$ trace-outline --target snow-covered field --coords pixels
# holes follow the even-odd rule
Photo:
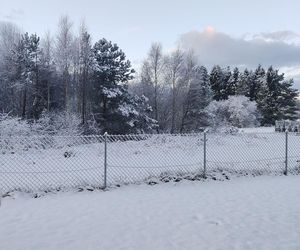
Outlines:
[[[39,190],[50,190],[68,187],[92,186],[103,187],[104,161],[104,148],[103,137],[52,137],[48,138],[26,137],[24,138],[10,138],[6,140],[2,139],[0,145],[0,187],[3,192],[14,190],[34,191]],[[120,136],[109,137],[107,159],[107,182],[109,186],[127,183],[137,183],[155,179],[159,180],[164,176],[175,175],[203,174],[203,147],[204,143],[203,134],[180,136],[166,135]],[[237,134],[207,134],[207,173],[222,170],[239,173],[255,173],[259,174],[270,173],[283,173],[285,168],[285,133],[271,133],[271,128],[263,128],[254,130],[246,129]],[[300,149],[300,136],[292,133],[289,136],[289,145],[288,149],[289,163],[288,167],[291,173],[299,173]]]
[[[37,249],[54,250],[60,249],[67,250],[93,250],[100,249],[145,250],[218,249],[300,249],[300,176],[262,176],[254,178],[239,178],[229,181],[215,181],[197,182],[185,181],[178,183],[171,183],[152,186],[146,185],[133,185],[111,190],[107,192],[99,191],[70,192],[55,194],[51,194],[35,199],[23,194],[15,194],[14,198],[10,197],[4,198],[0,210],[0,249],[7,250],[33,250]]]

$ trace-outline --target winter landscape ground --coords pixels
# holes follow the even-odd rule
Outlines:
[[[126,250],[153,249],[161,250],[170,249],[260,249],[300,249],[300,176],[264,176],[254,178],[243,177],[228,181],[183,182],[162,184],[153,186],[145,185],[132,185],[107,191],[81,192],[71,192],[55,194],[51,194],[35,199],[26,194],[15,193],[13,197],[5,197],[0,208],[0,249],[10,250],[57,249],[71,250],[118,249]]]

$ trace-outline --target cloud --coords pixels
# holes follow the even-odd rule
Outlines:
[[[185,49],[192,49],[198,57],[201,63],[210,66],[214,65],[214,64],[238,66],[254,67],[259,64],[266,65],[273,65],[276,67],[290,67],[294,65],[300,64],[300,46],[294,43],[288,43],[284,41],[288,38],[294,38],[300,36],[295,33],[288,31],[284,31],[255,35],[251,38],[234,38],[227,34],[215,31],[212,27],[210,27],[202,32],[192,31],[181,35],[180,40],[180,46]]]
[[[295,81],[295,87],[300,88],[300,35],[291,31],[280,31],[268,33],[264,33],[249,35],[239,38],[235,38],[225,33],[217,32],[213,27],[209,27],[202,32],[196,31],[192,31],[181,35],[180,38],[179,43],[182,48],[188,50],[193,50],[199,60],[200,63],[209,67],[218,64],[222,66],[232,66],[254,68],[259,64],[263,65],[265,67],[272,65],[278,68],[285,73],[287,77],[293,77]]]
[[[284,31],[279,31],[267,33],[262,33],[253,35],[253,38],[256,39],[262,39],[266,41],[272,42],[281,41],[288,43],[292,41],[297,41],[299,42],[300,35],[292,31],[286,30],[282,30]]]

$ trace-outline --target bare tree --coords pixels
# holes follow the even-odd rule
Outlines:
[[[177,112],[176,105],[176,99],[177,97],[179,84],[182,77],[184,62],[184,52],[179,49],[181,48],[177,48],[174,52],[170,53],[172,54],[166,58],[167,72],[166,70],[167,76],[166,74],[167,80],[171,85],[171,89],[172,97],[171,95],[172,102],[171,107],[172,105],[171,118],[171,131],[169,132],[174,133],[176,130],[176,116]]]
[[[41,42],[42,56],[42,63],[44,67],[45,75],[44,81],[45,80],[46,81],[47,91],[46,104],[47,102],[47,109],[48,113],[50,111],[51,103],[51,74],[54,70],[53,48],[52,43],[53,45],[53,39],[51,36],[50,32],[47,32],[44,39],[43,38]]]
[[[142,78],[142,82],[146,90],[147,87],[146,93],[145,93],[148,98],[150,98],[150,102],[154,110],[154,116],[155,120],[159,121],[160,117],[159,112],[159,90],[162,78],[164,67],[164,59],[162,51],[162,46],[158,43],[152,43],[150,50],[146,59],[143,63],[142,68],[142,72],[141,76]],[[157,128],[157,132],[159,132],[159,128]]]
[[[82,124],[86,124],[87,103],[88,95],[89,83],[88,85],[89,79],[89,72],[92,66],[93,62],[93,57],[91,49],[92,48],[91,41],[91,37],[87,30],[87,29],[84,23],[82,23],[80,30],[80,41],[79,54],[80,76],[80,97],[81,103],[80,107],[81,113]]]
[[[187,116],[188,113],[190,108],[190,103],[188,97],[188,93],[190,84],[194,77],[195,69],[197,65],[197,62],[196,57],[193,51],[191,50],[186,53],[184,60],[184,62],[183,77],[181,81],[180,88],[180,99],[179,101],[181,105],[179,105],[181,108],[181,112],[180,133],[184,132],[183,131]]]
[[[12,55],[12,51],[15,47],[15,46],[19,41],[21,36],[21,32],[19,28],[14,24],[7,22],[0,22],[0,110],[6,112],[12,112],[12,114],[16,114],[19,109],[18,104],[18,100],[19,96],[14,85],[14,79],[15,71],[13,59]]]
[[[60,19],[58,26],[58,31],[56,39],[56,52],[55,50],[56,62],[58,67],[58,71],[61,73],[62,77],[63,87],[64,87],[63,96],[64,107],[68,112],[69,106],[68,108],[69,103],[70,73],[70,68],[72,57],[72,46],[73,38],[72,27],[73,25],[68,16],[62,16]]]

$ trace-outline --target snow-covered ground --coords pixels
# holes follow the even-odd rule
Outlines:
[[[34,137],[16,138],[11,137],[8,141],[2,140],[0,144],[0,192],[16,190],[32,191],[84,186],[91,186],[102,187],[104,180],[104,148],[103,137],[62,137],[38,138]],[[181,136],[165,135],[121,136],[109,137],[107,148],[107,182],[109,186],[127,183],[137,183],[169,175],[203,174],[204,145],[203,134]],[[271,128],[256,128],[256,130],[247,129],[234,135],[230,134],[212,133],[207,134],[207,172],[223,170],[231,172],[246,173],[252,172],[261,174],[270,173],[283,173],[285,168],[285,133],[270,133]],[[290,133],[289,138],[288,154],[289,158],[288,167],[290,172],[299,173],[300,149],[300,135]]]
[[[300,249],[300,176],[263,176],[255,178],[239,178],[229,181],[218,181],[196,182],[185,181],[178,183],[171,183],[152,186],[144,185],[133,185],[111,190],[107,192],[99,191],[78,193],[74,192],[51,194],[35,199],[23,194],[15,195],[15,199],[10,197],[4,198],[0,210],[0,249],[7,250],[33,250],[37,249],[54,250],[94,250],[99,249],[146,250],[219,249]]]
[[[275,127],[255,127],[251,128],[252,127],[248,128],[243,128],[239,129],[240,132],[249,133],[271,133],[275,132]]]

